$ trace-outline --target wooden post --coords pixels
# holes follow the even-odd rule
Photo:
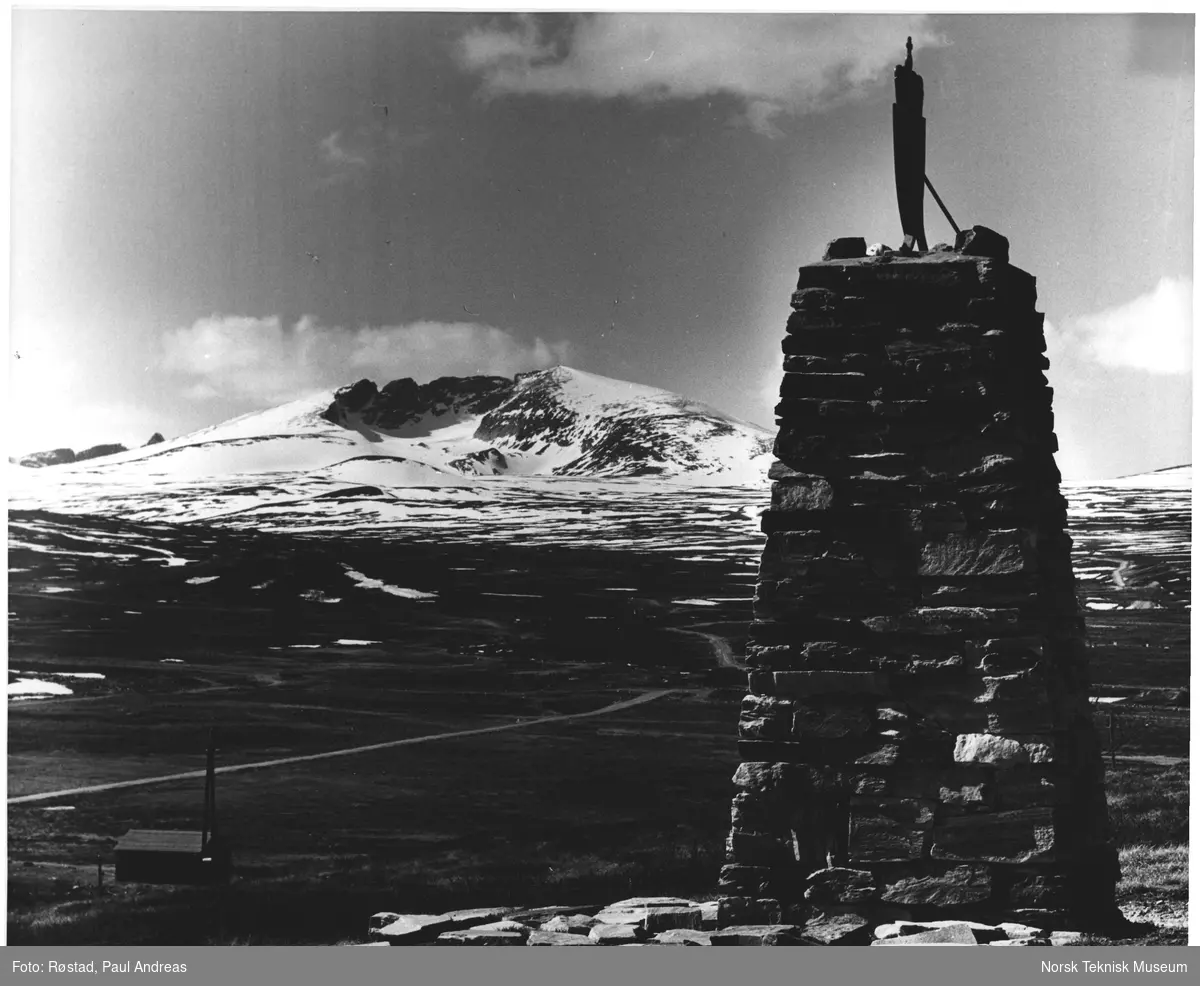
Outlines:
[[[217,837],[217,829],[215,795],[215,728],[211,728],[207,753],[206,766],[205,796],[202,829],[202,852],[207,849],[209,842]]]

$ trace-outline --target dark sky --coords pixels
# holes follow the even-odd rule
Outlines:
[[[10,452],[176,434],[353,379],[517,371],[560,363],[683,393],[769,427],[780,368],[779,344],[798,265],[820,258],[825,240],[845,234],[899,245],[891,170],[891,72],[910,33],[925,82],[929,175],[960,225],[987,224],[1011,238],[1013,263],[1036,275],[1049,329],[1063,474],[1088,479],[1190,461],[1193,93],[1192,16],[595,15],[510,18],[490,14],[182,13],[16,10],[13,17],[13,397],[40,413],[11,432]],[[931,242],[954,237],[932,200],[925,209]]]

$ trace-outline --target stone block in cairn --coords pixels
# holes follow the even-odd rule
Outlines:
[[[871,256],[846,248],[801,269],[785,337],[772,491],[748,652],[749,684],[738,727],[741,758],[721,888],[738,907],[768,920],[810,921],[813,931],[882,921],[1037,917],[1044,926],[1097,927],[1115,920],[1116,857],[1108,836],[1102,762],[1087,704],[1084,629],[1075,596],[1064,500],[1060,494],[1042,315],[1035,311],[1035,278],[1007,263],[1007,242],[979,227],[951,252]]]

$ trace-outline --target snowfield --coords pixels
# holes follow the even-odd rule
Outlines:
[[[606,548],[668,554],[682,564],[730,560],[749,575],[757,565],[763,541],[758,520],[767,503],[772,433],[665,391],[561,367],[507,378],[446,378],[423,386],[375,388],[368,380],[333,393],[323,392],[152,446],[82,463],[39,468],[9,465],[10,547],[40,556],[201,567],[205,559],[183,551],[175,534],[184,528],[291,534],[308,538],[397,539],[430,544],[462,543]],[[1183,466],[1100,483],[1064,484],[1083,606],[1092,611],[1190,604],[1191,466]],[[346,593],[377,592],[413,601],[433,601],[437,594],[343,565]],[[302,586],[304,599],[335,607],[344,596]],[[59,578],[39,585],[40,593],[73,594],[76,583]],[[184,581],[196,592],[219,577],[192,569]],[[123,522],[115,526],[63,523],[84,515]],[[245,588],[260,593],[272,584],[255,577]],[[708,607],[705,599],[682,598],[679,606]]]
[[[369,409],[329,415],[343,391],[319,393],[151,446],[85,462],[37,469],[9,465],[10,505],[15,509],[42,509],[66,514],[92,513],[153,522],[198,522],[333,531],[357,526],[439,522],[492,516],[496,504],[511,497],[548,507],[561,498],[623,496],[635,487],[661,491],[671,485],[729,487],[761,485],[771,460],[772,433],[665,391],[559,367],[502,381],[500,406],[481,405],[477,395],[440,403],[403,424],[384,430]],[[581,531],[597,519],[583,511],[577,517]]]

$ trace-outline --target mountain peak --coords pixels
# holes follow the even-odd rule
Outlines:
[[[439,484],[463,482],[467,476],[690,477],[708,482],[713,476],[732,484],[761,481],[771,460],[772,434],[709,407],[660,389],[559,365],[507,376],[442,377],[420,384],[410,378],[397,378],[381,386],[366,378],[335,390],[244,416],[192,434],[121,455],[120,468],[152,461],[154,470],[201,475],[351,468],[366,483],[389,486],[388,478],[371,479],[383,461],[408,463],[404,475]]]

